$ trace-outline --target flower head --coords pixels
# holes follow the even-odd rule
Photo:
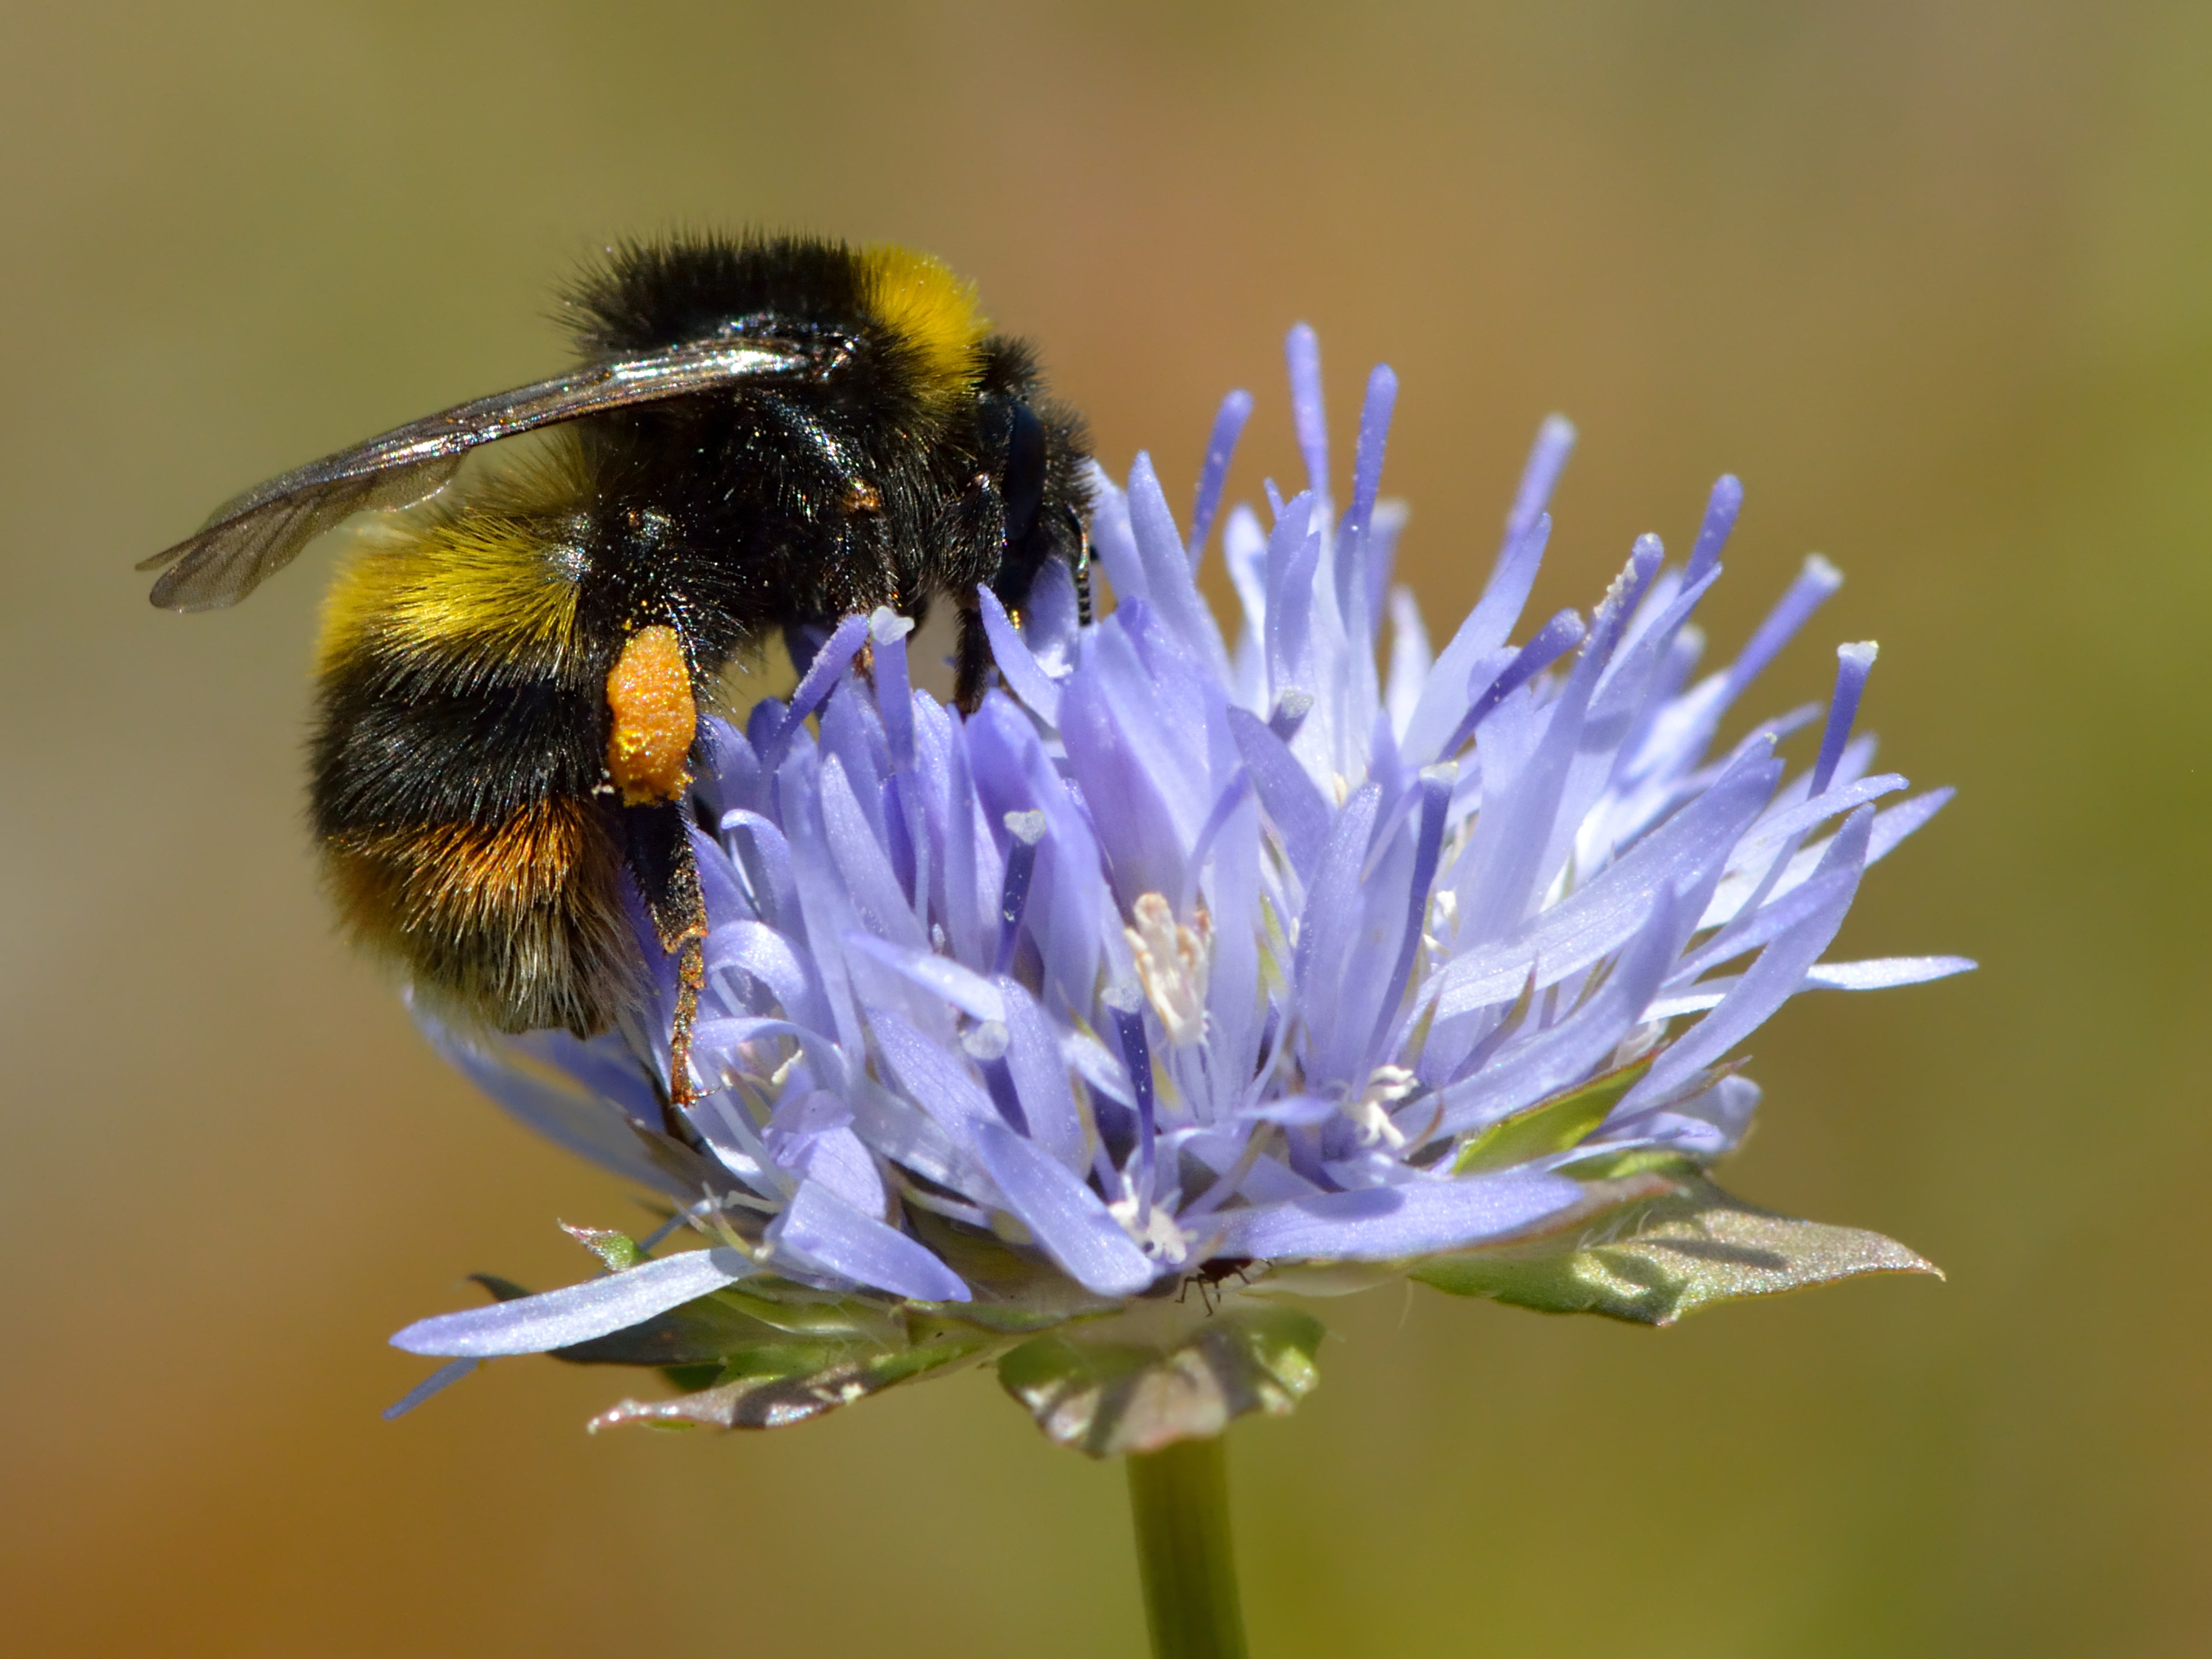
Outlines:
[[[1948,792],[1906,798],[1852,726],[1875,647],[1843,647],[1833,697],[1714,749],[1722,720],[1841,579],[1812,558],[1734,661],[1702,677],[1694,610],[1716,581],[1741,490],[1722,478],[1686,565],[1645,536],[1587,618],[1569,610],[1513,639],[1552,526],[1547,506],[1574,435],[1556,418],[1539,433],[1481,600],[1439,651],[1390,568],[1403,515],[1377,493],[1396,380],[1382,368],[1369,380],[1348,505],[1334,501],[1313,337],[1290,337],[1293,406],[1309,489],[1227,516],[1219,539],[1244,617],[1225,638],[1196,583],[1249,397],[1223,405],[1186,536],[1141,454],[1124,489],[1097,478],[1095,547],[1118,604],[1085,627],[1066,571],[1050,568],[1019,619],[979,591],[1002,684],[965,720],[910,684],[904,618],[849,617],[816,648],[793,696],[706,731],[694,840],[712,927],[692,1056],[699,1093],[677,1136],[664,1133],[672,968],[629,1031],[597,1039],[432,1034],[498,1100],[543,1131],[665,1197],[676,1212],[653,1241],[586,1234],[610,1272],[578,1286],[420,1322],[395,1340],[463,1361],[523,1351],[678,1367],[700,1389],[604,1418],[763,1424],[795,1419],[954,1361],[987,1356],[1052,1434],[1096,1452],[1152,1447],[1303,1394],[1319,1327],[1275,1294],[1341,1288],[1407,1273],[1446,1289],[1664,1322],[1700,1302],[1922,1261],[1878,1237],[1769,1216],[1720,1194],[1702,1173],[1743,1138],[1759,1091],[1729,1060],[1745,1038],[1797,992],[1903,985],[1970,966],[1954,958],[1823,961],[1865,869],[1935,813]],[[1812,726],[1818,748],[1793,775],[1777,745]],[[704,1236],[705,1249],[649,1255],[678,1226]],[[1692,1235],[1758,1244],[1753,1253],[1682,1249]]]

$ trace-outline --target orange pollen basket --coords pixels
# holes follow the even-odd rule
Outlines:
[[[606,682],[607,702],[613,718],[606,756],[607,768],[625,805],[647,805],[677,799],[691,781],[685,762],[696,734],[696,708],[681,641],[673,629],[656,623],[632,635]]]

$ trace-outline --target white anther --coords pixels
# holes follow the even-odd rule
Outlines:
[[[1188,1047],[1203,1041],[1212,939],[1209,913],[1199,908],[1190,927],[1177,923],[1167,899],[1158,892],[1141,895],[1134,905],[1135,927],[1124,928],[1146,997],[1159,1018],[1170,1048]]]
[[[1125,1196],[1107,1205],[1109,1213],[1146,1254],[1168,1265],[1178,1266],[1188,1257],[1193,1235],[1186,1233],[1163,1206],[1152,1205],[1146,1222],[1140,1226],[1138,1220],[1140,1205],[1133,1192],[1125,1192]]]
[[[1361,1145],[1371,1146],[1380,1143],[1395,1151],[1405,1145],[1407,1138],[1390,1120],[1389,1110],[1417,1091],[1418,1078],[1410,1070],[1394,1065],[1384,1065],[1375,1069],[1360,1095],[1345,1103],[1340,1109],[1355,1127]]]
[[[960,1040],[963,1050],[979,1061],[990,1062],[1002,1058],[1010,1045],[1010,1033],[1006,1025],[1000,1021],[993,1020],[980,1023],[963,1034]]]

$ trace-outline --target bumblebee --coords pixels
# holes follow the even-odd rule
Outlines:
[[[232,605],[338,522],[364,508],[414,507],[356,540],[328,597],[315,672],[319,706],[312,741],[311,821],[343,928],[444,1009],[507,1032],[561,1027],[584,1037],[620,1025],[649,982],[624,884],[633,884],[662,951],[678,959],[670,1091],[677,1106],[694,1097],[688,1042],[703,975],[704,908],[690,838],[691,773],[704,701],[739,656],[781,629],[799,657],[811,631],[880,605],[917,617],[938,597],[960,607],[956,696],[972,709],[992,667],[975,597],[981,584],[1017,612],[1048,561],[1069,565],[1088,609],[1087,443],[1079,418],[1048,398],[1030,348],[991,330],[972,289],[933,258],[808,239],[703,237],[621,246],[564,295],[583,361],[570,373],[437,413],[262,483],[221,507],[198,532],[149,560],[155,606],[188,611]],[[544,428],[538,453],[446,489],[470,450]]]

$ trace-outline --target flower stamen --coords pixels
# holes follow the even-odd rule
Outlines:
[[[1375,1067],[1360,1095],[1344,1103],[1341,1111],[1355,1127],[1360,1144],[1370,1147],[1381,1143],[1394,1152],[1407,1145],[1407,1138],[1390,1120],[1389,1110],[1417,1091],[1420,1085],[1413,1072],[1391,1063]]]
[[[1165,896],[1155,892],[1140,895],[1134,906],[1136,926],[1123,930],[1134,956],[1136,971],[1172,1048],[1188,1048],[1203,1041],[1206,1029],[1205,1008],[1213,945],[1211,916],[1203,907],[1197,908],[1191,925],[1178,924]]]

